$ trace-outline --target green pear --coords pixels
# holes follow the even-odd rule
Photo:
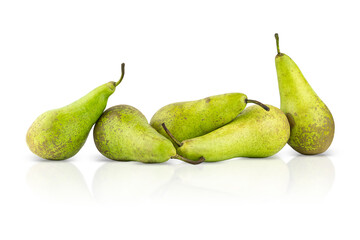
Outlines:
[[[290,127],[287,119],[284,113],[279,109],[268,104],[269,111],[264,111],[258,104],[247,108],[243,111],[231,122],[209,133],[202,136],[182,141],[177,150],[178,154],[190,159],[196,159],[202,156],[207,162],[219,161],[239,157],[247,157],[260,158],[272,156],[281,150],[288,140],[290,133]],[[163,125],[164,129],[170,133],[166,128],[166,125]]]
[[[62,160],[67,159],[75,155],[81,148],[84,144],[92,127],[103,112],[106,106],[109,96],[113,94],[116,88],[120,83],[124,76],[124,62],[122,65],[122,75],[118,82],[111,81],[96,88],[86,95],[78,100],[64,107],[48,111],[39,116],[33,123],[29,129],[26,136],[26,141],[28,146],[32,152],[42,158],[50,160]]]
[[[194,101],[180,102],[167,105],[163,107],[155,113],[150,122],[150,125],[158,131],[162,135],[170,139],[166,132],[165,132],[161,124],[165,123],[167,128],[179,142],[188,139],[204,135],[232,121],[246,106],[248,102],[259,104],[266,108],[267,107],[256,101],[247,99],[247,95],[240,93],[228,93],[226,94],[217,95]]]
[[[204,158],[200,158],[195,161],[188,160],[176,154],[176,150],[171,141],[160,134],[153,128],[149,124],[145,116],[137,109],[128,105],[118,105],[110,108],[105,111],[98,120],[95,125],[93,133],[95,144],[100,153],[106,157],[113,160],[136,161],[147,163],[159,163],[164,162],[171,158],[176,158],[194,164],[202,162]]]
[[[334,137],[335,126],[333,116],[328,108],[311,87],[303,75],[299,68],[291,58],[285,54],[280,52],[279,45],[279,39],[278,34],[275,34],[277,45],[277,49],[278,53],[275,58],[276,67],[281,101],[281,105],[280,109],[285,113],[289,120],[291,128],[290,138],[288,144],[295,150],[303,154],[318,154],[326,151],[331,144]]]

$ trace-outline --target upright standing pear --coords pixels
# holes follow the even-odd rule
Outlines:
[[[279,39],[278,34],[275,34],[277,45],[277,49],[278,53],[275,58],[281,103],[281,110],[287,115],[291,128],[291,132],[288,144],[294,149],[300,153],[310,155],[323,153],[328,149],[332,142],[334,135],[335,126],[333,116],[328,108],[315,92],[309,84],[296,64],[290,57],[285,54],[280,52],[279,45]]]
[[[106,106],[109,96],[113,94],[116,88],[120,83],[124,76],[124,62],[122,65],[122,75],[118,82],[111,81],[96,88],[86,95],[78,100],[64,107],[48,111],[39,116],[33,123],[29,129],[26,136],[26,141],[28,146],[32,152],[42,158],[50,160],[62,160],[67,159],[75,155],[81,148],[84,144],[91,129],[103,112]]]
[[[246,107],[247,103],[255,103],[261,105],[265,108],[268,108],[266,106],[255,100],[247,99],[247,95],[240,93],[228,93],[226,94],[217,95],[194,101],[180,102],[167,105],[163,107],[155,113],[150,122],[151,126],[164,136],[170,139],[169,135],[163,130],[162,124],[165,123],[167,128],[179,142],[188,139],[204,135],[230,122]]]

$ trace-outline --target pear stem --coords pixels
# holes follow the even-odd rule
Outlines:
[[[168,129],[165,124],[166,123],[162,123],[162,126],[165,131],[168,135],[178,146],[179,147],[183,146],[182,145],[182,143],[176,139]]]
[[[178,159],[186,162],[192,164],[197,164],[201,163],[205,161],[205,158],[203,157],[201,157],[197,160],[192,160],[184,157],[178,154],[177,154],[174,156],[170,158],[174,159]]]
[[[276,41],[277,49],[278,54],[281,54],[279,46],[279,37],[278,33],[275,33],[275,37]]]
[[[125,72],[125,63],[122,63],[121,66],[121,73],[122,71],[120,79],[116,82],[115,86],[118,86],[121,82],[123,79]]]
[[[269,107],[262,103],[256,100],[246,99],[245,102],[248,103],[252,103],[256,104],[260,106],[267,111],[271,110],[270,109]]]

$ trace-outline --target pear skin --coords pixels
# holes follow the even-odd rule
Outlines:
[[[290,57],[283,53],[280,53],[279,46],[279,39],[277,33],[275,36],[277,41],[278,53],[275,58],[278,81],[281,103],[280,109],[285,113],[289,120],[291,128],[291,132],[288,144],[295,150],[300,153],[308,155],[320,154],[326,151],[330,146],[334,137],[335,125],[333,117],[329,109],[318,96],[309,84],[296,64]]]
[[[157,132],[155,129],[150,126],[145,116],[137,109],[128,105],[118,105],[110,108],[105,111],[98,120],[95,125],[93,133],[95,144],[100,153],[109,159],[121,161],[137,161],[147,163],[159,163],[164,162],[172,158],[176,158],[187,161],[186,160],[177,155],[176,150],[171,141]],[[188,161],[190,163],[196,164],[202,162],[203,158],[198,161]]]
[[[28,131],[26,137],[26,141],[29,148],[32,152],[42,158],[50,160],[62,160],[67,159],[75,155],[81,148],[84,144],[92,127],[101,115],[106,107],[109,96],[113,94],[117,85],[121,82],[124,75],[124,64],[122,64],[122,76],[118,82],[109,82],[96,88],[86,95],[78,100],[64,107],[48,111],[42,114],[33,122]]]
[[[248,102],[262,104],[254,100],[249,100],[245,94],[239,93],[228,93],[226,94],[217,95],[194,101],[180,102],[167,105],[163,107],[155,113],[150,122],[151,126],[156,129],[159,133],[168,138],[171,139],[163,129],[162,124],[165,123],[168,129],[179,142],[188,139],[204,135],[232,121],[246,106]]]
[[[261,106],[254,105],[247,108],[243,111],[231,122],[209,133],[199,137],[182,141],[181,145],[177,150],[178,154],[190,159],[196,159],[202,155],[207,162],[219,161],[239,157],[243,157],[262,158],[272,156],[281,150],[289,139],[290,133],[290,127],[287,119],[284,113],[279,109],[268,104],[269,111],[265,111]]]

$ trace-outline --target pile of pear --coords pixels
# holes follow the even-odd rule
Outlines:
[[[121,78],[116,82],[110,82],[100,86],[78,100],[64,107],[48,111],[39,116],[33,123],[27,132],[26,141],[30,150],[41,158],[51,160],[62,160],[70,158],[77,154],[84,144],[93,126],[93,137],[96,147],[103,156],[116,161],[137,161],[145,163],[161,163],[173,159],[178,159],[191,164],[198,164],[204,162],[215,162],[239,157],[256,158],[262,158],[269,157],[277,153],[288,143],[293,149],[302,154],[311,155],[325,152],[331,144],[334,136],[334,120],[329,110],[311,87],[293,60],[285,54],[280,52],[278,34],[275,34],[278,52],[275,59],[281,103],[280,108],[249,99],[244,93],[229,93],[212,96],[197,100],[173,103],[160,108],[152,117],[150,123],[139,110],[132,106],[123,104],[110,107],[105,111],[108,99],[113,93],[124,77],[125,70],[123,63]],[[248,102],[256,105],[247,107]]]

